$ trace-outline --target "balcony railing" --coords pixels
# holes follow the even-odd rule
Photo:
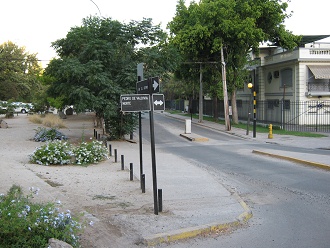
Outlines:
[[[264,57],[262,65],[268,65],[276,63],[279,63],[291,60],[300,59],[316,59],[314,58],[322,59],[330,59],[330,48],[299,48],[292,51],[288,51],[281,53],[275,54],[268,56]]]

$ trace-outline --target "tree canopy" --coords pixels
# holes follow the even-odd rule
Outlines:
[[[10,41],[0,44],[0,99],[5,100],[20,101],[31,102],[35,94],[37,94],[41,87],[39,79],[42,69],[35,54],[30,54],[26,51],[24,47],[20,47]]]
[[[174,67],[175,54],[173,49],[166,42],[166,33],[160,29],[159,25],[154,26],[151,19],[144,19],[140,22],[132,21],[127,24],[109,18],[91,17],[83,19],[82,26],[72,28],[65,38],[54,41],[52,45],[60,58],[51,61],[45,71],[45,75],[53,78],[48,93],[55,98],[60,97],[62,107],[66,105],[74,105],[77,112],[89,109],[95,111],[97,116],[104,119],[108,130],[117,139],[122,135],[131,132],[134,127],[135,119],[131,114],[121,115],[120,110],[120,94],[135,94],[137,77],[137,63],[145,62],[145,77],[157,76],[164,77]]]
[[[171,32],[171,41],[180,51],[185,60],[192,61],[201,61],[205,62],[216,61],[220,61],[220,52],[222,47],[225,52],[225,58],[227,73],[228,90],[233,93],[232,98],[232,102],[236,101],[235,95],[236,89],[241,88],[247,75],[245,68],[248,62],[248,53],[252,50],[257,52],[260,43],[268,41],[288,49],[296,47],[301,37],[293,35],[290,31],[285,29],[284,20],[290,16],[286,12],[288,2],[277,0],[202,0],[198,3],[192,2],[187,8],[184,0],[179,0],[177,4],[177,8],[175,16],[168,26]],[[211,85],[221,82],[221,74],[216,72],[210,80],[214,81]],[[218,90],[214,91],[210,93],[219,97]],[[208,89],[217,89],[220,87],[211,87]],[[220,71],[219,65],[217,70]]]

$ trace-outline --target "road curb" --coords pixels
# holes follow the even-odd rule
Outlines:
[[[237,227],[244,224],[253,217],[252,211],[248,206],[241,198],[237,193],[232,194],[238,201],[244,210],[244,212],[238,216],[235,220],[231,222],[217,223],[216,222],[208,224],[192,227],[184,228],[163,233],[148,236],[142,238],[144,244],[149,247],[158,245],[162,243],[168,243],[185,239],[192,238],[196,237],[200,235],[215,232],[220,232],[232,227]]]
[[[257,150],[253,150],[252,153],[255,153],[260,155],[264,155],[277,158],[283,159],[294,162],[310,166],[316,167],[327,170],[330,170],[330,166],[326,164],[304,160],[287,156],[280,155],[266,152],[261,151]]]
[[[209,139],[204,137],[190,134],[180,134],[180,136],[185,138],[191,141],[201,142],[205,142],[210,140]]]

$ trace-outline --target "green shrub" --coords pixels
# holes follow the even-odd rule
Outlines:
[[[93,163],[97,163],[107,158],[107,150],[103,143],[99,141],[94,141],[90,143],[83,142],[77,147],[75,147],[73,151],[75,158],[75,163],[81,165],[89,164]]]
[[[55,128],[49,128],[49,129],[41,127],[39,127],[36,129],[36,133],[34,137],[34,140],[38,142],[52,141],[55,140],[66,140],[68,139],[67,136],[62,133]]]
[[[32,155],[30,155],[30,162],[35,163],[43,165],[63,165],[70,164],[73,155],[72,150],[72,148],[70,144],[64,141],[55,140],[53,141],[47,142],[46,144],[36,149]]]
[[[64,141],[55,140],[46,143],[46,144],[36,149],[32,155],[30,155],[30,162],[39,164],[44,165],[65,165],[73,163],[77,164],[82,165],[97,163],[107,158],[107,150],[105,146],[99,141],[94,141],[90,143],[83,142],[78,146],[76,148]]]
[[[47,247],[48,241],[51,238],[55,238],[63,241],[75,247],[79,247],[79,243],[77,235],[78,231],[81,229],[81,225],[71,215],[70,211],[61,212],[55,203],[40,204],[32,203],[30,202],[29,197],[38,194],[39,189],[30,188],[31,195],[25,197],[23,196],[21,187],[13,185],[8,192],[7,195],[1,194],[0,199],[0,247]]]

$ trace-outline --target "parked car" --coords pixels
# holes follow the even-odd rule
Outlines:
[[[8,102],[6,101],[0,101],[0,108],[3,110],[7,110]]]
[[[31,103],[14,102],[13,102],[12,105],[14,109],[14,112],[17,113],[25,113],[30,112],[33,108],[33,104]]]

